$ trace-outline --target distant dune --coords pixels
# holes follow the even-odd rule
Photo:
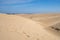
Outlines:
[[[48,24],[49,22],[52,22],[50,23],[51,25],[49,25],[50,26],[53,24],[54,26],[55,22],[58,23],[60,19],[60,17],[55,15],[54,16],[53,15],[48,17],[48,15],[44,16],[41,15],[41,16],[39,16],[35,14],[35,15],[29,15],[27,14],[27,15],[24,15],[24,14],[22,15],[21,13],[19,16],[18,15],[7,15],[7,14],[0,14],[0,40],[60,40],[60,36],[59,36],[60,34],[58,36],[56,32],[53,32],[52,30],[51,31],[49,31],[50,29],[49,27],[46,27],[46,24],[48,26]],[[49,20],[52,20],[52,21],[49,21]],[[59,26],[58,28],[60,28]],[[56,19],[58,19],[56,20]],[[32,19],[32,20],[31,20]],[[34,21],[35,20],[35,21]],[[46,22],[45,22],[46,21]],[[51,23],[52,23],[52,24]],[[53,24],[54,23],[54,24]],[[51,27],[52,28],[52,27]],[[55,29],[55,28],[54,28]],[[56,34],[55,33],[56,33]]]

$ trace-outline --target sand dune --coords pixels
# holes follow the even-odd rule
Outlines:
[[[52,33],[60,35],[60,14],[21,14],[17,16],[21,16],[25,18],[32,19],[34,21],[38,22],[38,24],[43,25],[44,29],[48,30],[51,34]]]
[[[52,33],[48,32],[48,30],[44,29],[44,26],[40,24],[39,24],[36,22],[27,18],[22,17],[20,16],[12,15],[0,14],[0,40],[60,40],[60,36],[57,35]]]
[[[47,27],[53,24],[60,22],[60,14],[21,14],[19,15],[18,13],[18,16],[20,16],[31,19],[38,22],[43,25]]]

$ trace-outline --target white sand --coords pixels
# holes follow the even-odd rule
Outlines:
[[[60,40],[60,36],[53,35],[53,34],[44,29],[42,25],[36,23],[36,22],[29,19],[24,18],[22,17],[10,15],[0,14],[0,40]]]

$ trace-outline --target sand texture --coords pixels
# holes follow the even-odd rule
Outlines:
[[[14,15],[12,15],[0,14],[0,40],[60,40],[60,36],[56,35],[58,34],[53,34],[56,32],[53,33],[49,32],[48,29],[45,29],[45,27],[42,25],[37,22],[25,17]],[[43,22],[42,21],[42,23],[43,23]],[[46,27],[47,28],[49,27]]]

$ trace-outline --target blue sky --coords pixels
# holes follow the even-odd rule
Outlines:
[[[60,12],[60,0],[0,0],[0,12],[3,13],[42,13],[45,12],[43,13],[48,12]]]

